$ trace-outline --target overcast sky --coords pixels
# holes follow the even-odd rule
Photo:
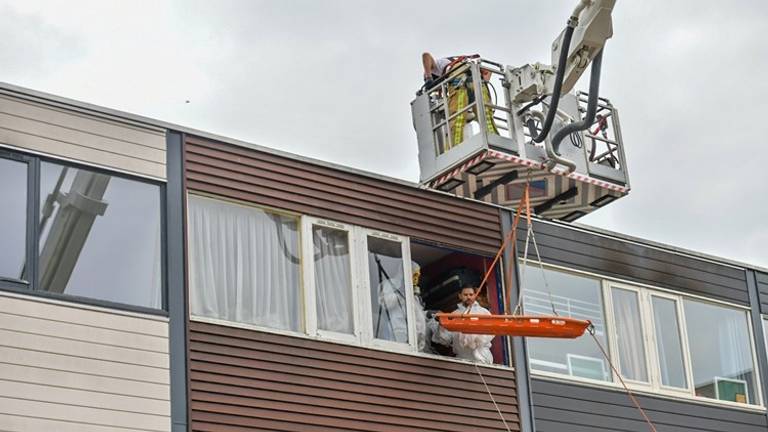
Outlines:
[[[421,81],[420,52],[427,50],[439,55],[477,52],[490,59],[513,66],[540,61],[549,63],[549,45],[562,29],[576,0],[430,1],[128,1],[0,1],[0,80],[15,84],[407,180],[418,181],[417,148],[408,105]],[[632,189],[630,195],[584,218],[580,222],[652,240],[768,267],[768,129],[764,117],[768,110],[768,1],[718,1],[618,0],[614,13],[614,37],[606,44],[601,90],[620,110]]]

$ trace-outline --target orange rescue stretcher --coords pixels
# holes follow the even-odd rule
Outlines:
[[[477,334],[511,336],[519,336],[553,338],[576,338],[582,335],[592,324],[588,321],[565,317],[553,316],[499,315],[458,314],[454,313],[437,313],[436,316],[441,326],[448,330],[468,334]]]

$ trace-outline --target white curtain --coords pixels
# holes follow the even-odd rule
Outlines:
[[[354,326],[352,304],[352,296],[349,242],[348,232],[319,227],[313,227],[313,233],[316,297],[317,323],[318,329],[350,334],[354,334]]]
[[[192,314],[279,329],[298,331],[301,323],[299,297],[300,270],[297,220],[258,209],[201,197],[189,196],[189,230],[190,290]]]
[[[639,313],[638,297],[635,292],[614,288],[612,296],[620,363],[620,369],[623,376],[628,379],[646,382],[648,381],[645,357],[645,352]]]
[[[745,381],[748,387],[747,392],[751,397],[751,391],[753,368],[751,345],[749,339],[749,333],[746,321],[745,313],[732,311],[726,319],[725,317],[718,327],[718,346],[722,348],[719,351],[721,366],[721,372],[723,377]]]
[[[675,321],[671,319],[676,319],[676,315],[672,318],[663,314],[667,311],[661,309],[664,307],[663,302],[671,302],[671,300],[662,300],[655,298],[653,300],[653,307],[656,341],[656,347],[660,364],[661,380],[662,384],[668,386],[674,385],[670,368],[672,357],[667,352],[667,345],[664,338],[664,332],[673,328],[677,331],[679,331]],[[670,328],[664,328],[668,326]]]

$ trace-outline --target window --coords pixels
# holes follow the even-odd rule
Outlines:
[[[38,289],[53,292],[154,308],[162,308],[161,283],[161,252],[160,191],[158,186],[134,181],[94,171],[42,161],[40,168],[39,266]]]
[[[678,310],[678,301],[673,298],[667,298],[651,294],[657,358],[660,370],[661,386],[682,389],[688,389],[687,377]]]
[[[717,305],[686,299],[684,303],[688,341],[690,348],[694,389],[697,396],[735,402],[756,404],[755,373],[747,312],[722,307]]]
[[[759,393],[756,389],[756,372],[748,312],[737,308],[610,281],[603,281],[547,268],[543,275],[539,267],[527,266],[524,272],[524,305],[526,314],[552,314],[552,306],[558,314],[592,321],[601,344],[608,347],[610,357],[626,383],[637,389],[675,395],[712,399],[745,404],[760,405]],[[545,373],[567,375],[581,379],[604,381],[618,386],[618,378],[609,370],[592,339],[586,336],[573,340],[528,339],[531,370]],[[601,299],[605,302],[604,315]]]
[[[0,234],[3,240],[3,245],[0,249],[0,280],[28,282],[28,278],[25,273],[27,222],[27,194],[28,164],[24,161],[9,159],[0,157],[0,199],[3,204],[3,211],[0,211]]]
[[[314,254],[313,261],[315,269],[314,276],[317,297],[316,306],[319,330],[337,332],[347,334],[354,334],[353,294],[349,238],[349,233],[345,231],[318,226],[314,226],[312,230],[313,248]]]
[[[333,339],[355,342],[359,341],[360,332],[358,299],[360,295],[356,287],[358,260],[354,241],[356,230],[352,226],[303,216],[302,221],[305,293],[307,333]]]
[[[3,244],[0,253],[0,284],[6,287],[26,290],[50,296],[74,298],[87,302],[95,300],[153,309],[163,309],[163,257],[162,242],[161,185],[135,180],[101,171],[50,161],[46,159],[2,151],[0,155],[0,196],[5,206],[0,216]]]
[[[300,272],[298,218],[270,212],[254,207],[236,204],[194,195],[190,195],[188,200],[190,273],[189,278],[192,314],[201,316],[292,331],[301,331],[302,319],[300,313]]]
[[[409,350],[415,345],[411,320],[413,299],[410,269],[407,238],[316,218],[289,214],[197,195],[188,195],[189,232],[190,298],[192,315],[351,342]]]
[[[523,301],[525,313],[533,315],[552,315],[554,308],[558,315],[580,319],[589,320],[594,324],[597,336],[603,345],[607,346],[604,308],[599,280],[546,269],[542,272],[538,266],[527,266],[523,273],[525,290]],[[610,370],[599,349],[589,337],[565,340],[528,338],[528,347],[531,370],[551,372],[600,381],[611,381]]]
[[[372,321],[371,325],[372,337],[379,340],[403,343],[409,343],[408,316],[409,297],[406,289],[402,246],[401,242],[378,237],[371,235],[367,235],[367,258],[370,294],[370,302]]]
[[[637,291],[620,288],[612,288],[611,292],[615,325],[615,341],[617,348],[619,369],[623,377],[629,380],[649,383],[646,359],[646,349],[643,337],[642,322],[640,314],[640,304],[639,295]]]

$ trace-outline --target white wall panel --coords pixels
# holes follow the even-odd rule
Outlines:
[[[149,127],[125,120],[95,113],[90,114],[82,109],[71,109],[31,97],[26,98],[0,93],[0,144],[27,149],[34,151],[152,177],[164,179],[166,155],[165,133],[162,129]]]
[[[170,408],[168,345],[168,324],[166,318],[105,309],[0,292],[0,431],[23,431],[40,430],[105,432],[114,430],[129,431],[171,431]]]

